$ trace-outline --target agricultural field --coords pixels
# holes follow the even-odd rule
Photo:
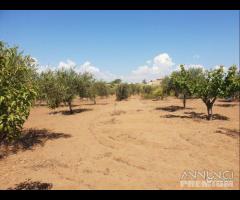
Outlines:
[[[116,11],[75,10],[21,11],[9,10],[0,12],[0,26],[5,28],[0,30],[0,190],[202,190],[240,190],[240,107],[239,32],[239,12],[235,10],[231,11],[168,11],[154,10],[134,11],[128,10]]]
[[[96,106],[90,101],[74,100],[73,105],[74,114],[70,115],[67,108],[63,106],[52,111],[43,104],[33,107],[29,117],[24,126],[25,134],[22,140],[13,149],[9,149],[4,158],[0,159],[0,189],[7,189],[27,180],[43,182],[52,184],[52,189],[180,189],[180,178],[183,171],[192,169],[225,170],[234,170],[234,187],[229,189],[239,189],[239,102],[225,102],[220,100],[215,103],[214,110],[215,115],[212,121],[205,120],[206,109],[203,103],[198,99],[189,100],[186,109],[181,108],[181,100],[171,97],[160,101],[146,100],[136,95],[124,101],[116,102],[114,96],[106,98],[98,98]]]

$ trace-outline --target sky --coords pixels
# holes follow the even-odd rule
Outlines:
[[[185,64],[186,67],[202,67],[207,69],[214,68],[220,65],[228,67],[234,64],[239,65],[239,11],[202,11],[198,10],[190,11],[157,10],[121,11],[113,10],[85,11],[81,10],[77,11],[36,11],[0,11],[0,40],[7,42],[10,46],[14,45],[18,45],[21,50],[35,58],[38,64],[39,71],[43,71],[49,68],[55,69],[64,67],[69,68],[73,67],[76,71],[83,72],[87,71],[93,73],[97,79],[102,79],[108,81],[119,78],[129,82],[140,82],[144,79],[149,80],[163,77],[168,74],[177,69],[180,64]]]

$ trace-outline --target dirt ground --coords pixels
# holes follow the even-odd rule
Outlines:
[[[0,189],[6,189],[24,181],[28,179],[52,184],[52,189],[197,189],[180,186],[180,179],[184,170],[234,171],[234,187],[224,189],[239,189],[239,103],[216,102],[212,112],[216,114],[213,121],[205,120],[206,106],[199,100],[187,100],[187,109],[183,110],[181,100],[170,97],[161,101],[143,100],[135,95],[126,101],[115,102],[113,97],[105,99],[97,99],[97,105],[93,105],[89,102],[76,100],[74,104],[75,113],[71,116],[66,111],[68,107],[62,107],[53,111],[44,106],[37,106],[32,109],[29,118],[25,124],[26,135],[14,150],[0,160]],[[209,187],[205,189],[219,189]]]

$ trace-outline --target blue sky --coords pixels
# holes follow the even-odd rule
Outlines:
[[[97,77],[108,80],[120,77],[129,81],[139,81],[144,78],[151,79],[163,76],[176,69],[179,64],[186,64],[186,66],[202,66],[208,68],[223,64],[227,67],[233,64],[239,65],[239,11],[0,11],[0,39],[12,45],[14,44],[19,45],[22,50],[37,59],[41,69],[45,69],[48,65],[53,68],[75,66],[80,71],[85,70],[94,73]]]

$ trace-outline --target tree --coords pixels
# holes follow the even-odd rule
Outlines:
[[[237,70],[237,69],[236,65],[232,65],[234,66],[229,67],[225,80],[225,86],[226,88],[225,97],[229,97],[233,98],[233,99],[237,97],[239,98],[240,84],[240,74]]]
[[[89,98],[93,100],[94,102],[95,105],[96,103],[96,96],[105,97],[103,96],[107,97],[109,94],[109,89],[106,83],[102,81],[96,81],[92,83],[90,88],[89,91]]]
[[[168,94],[169,96],[172,89],[171,86],[171,81],[170,83],[171,80],[169,76],[165,76],[162,80],[161,85],[162,91],[162,95],[167,96]]]
[[[95,81],[95,78],[94,80],[93,75],[87,72],[86,72],[82,74],[78,74],[78,82],[77,86],[78,94],[80,98],[91,98],[91,94],[90,93],[92,89],[91,86],[92,88],[92,86]]]
[[[72,102],[75,96],[77,95],[78,91],[78,76],[76,72],[72,69],[60,69],[62,70],[58,70],[56,74],[57,76],[57,84],[59,84],[62,94],[62,99],[65,104],[66,102],[69,107],[69,110],[71,114],[73,113],[72,106]]]
[[[115,80],[110,83],[113,84],[118,84],[122,83],[122,80],[120,79],[115,79]]]
[[[119,101],[126,99],[129,97],[129,87],[127,83],[122,83],[118,85],[116,89],[116,99]]]
[[[49,71],[43,72],[40,75],[40,80],[38,83],[40,84],[38,88],[39,88],[41,95],[46,101],[48,106],[52,109],[54,109],[60,106],[60,105],[63,101],[63,89],[62,85],[59,84],[59,80],[57,78],[56,72],[51,70],[47,70]]]
[[[150,85],[143,85],[141,89],[141,93],[142,97],[147,99],[152,98],[153,98],[152,94],[153,90],[153,87]]]
[[[131,95],[135,95],[140,93],[141,89],[141,86],[139,84],[135,83],[136,84],[131,83],[130,85],[129,83],[129,91]]]
[[[103,97],[107,97],[109,94],[109,89],[107,85],[104,81],[96,81],[94,84],[96,88],[97,94],[98,96]]]
[[[190,96],[189,81],[189,74],[187,70],[185,70],[184,65],[180,65],[180,72],[178,73],[172,73],[171,75],[171,79],[175,89],[180,93],[183,95],[183,106],[185,109],[186,105],[186,99],[189,94]]]
[[[9,47],[2,42],[0,42],[0,140],[12,140],[16,138],[21,134],[21,130],[25,121],[29,115],[31,106],[37,94],[36,89],[34,77],[35,71],[35,64],[33,59],[29,56],[25,56],[19,52],[17,47]]]
[[[194,93],[204,102],[207,108],[207,119],[210,120],[212,119],[212,109],[217,97],[223,97],[225,93],[225,78],[224,80],[225,75],[222,65],[219,69],[211,70],[205,70],[204,73],[198,75],[196,82],[192,84],[194,89]]]

